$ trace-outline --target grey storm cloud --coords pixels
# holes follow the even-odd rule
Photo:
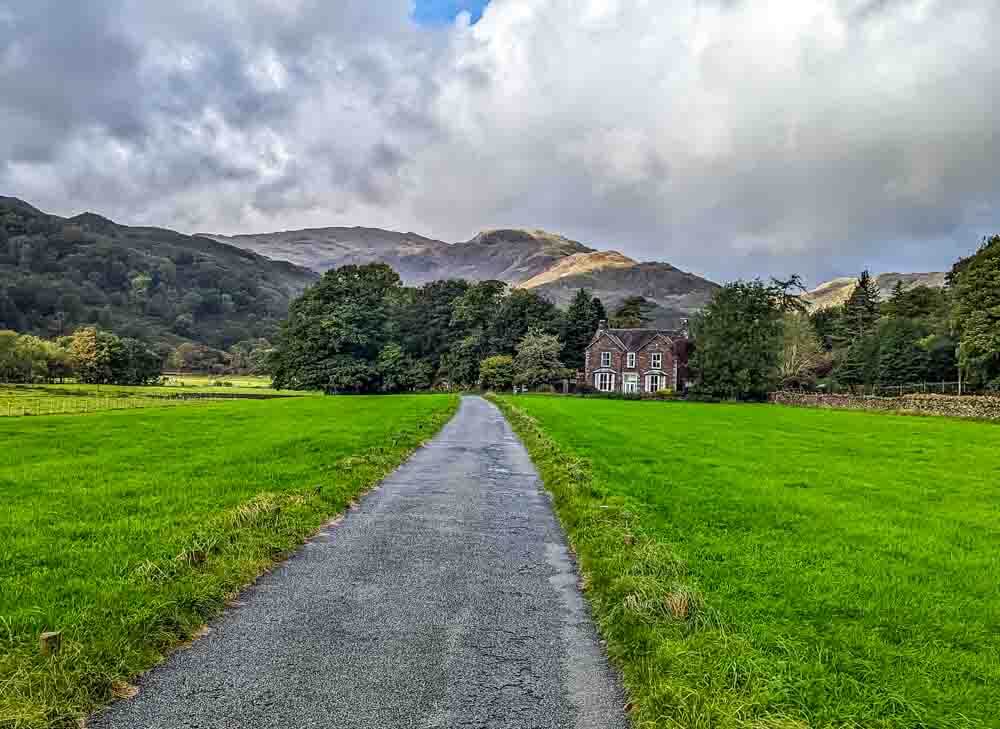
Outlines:
[[[376,225],[457,240],[494,226],[544,227],[637,257],[664,260],[719,278],[799,272],[815,278],[862,268],[939,269],[1000,227],[1000,55],[995,52],[1000,3],[982,0],[492,0],[480,23],[421,28],[410,19],[411,0],[244,0],[145,2],[138,0],[0,0],[0,190],[64,215],[89,208],[125,222],[220,232],[249,232],[318,225]]]

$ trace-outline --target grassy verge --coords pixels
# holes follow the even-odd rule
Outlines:
[[[1000,507],[1000,428],[984,423],[773,407],[626,402],[537,397],[497,398],[537,464],[578,555],[596,620],[633,699],[636,729],[753,727],[960,728],[1000,727]]]
[[[188,638],[223,607],[226,600],[395,467],[448,420],[458,403],[452,396],[313,398],[207,404],[200,407],[102,413],[84,417],[0,420],[0,482],[5,506],[0,523],[0,726],[23,728],[76,727],[76,719],[122,690],[130,678],[156,663],[167,650]],[[40,632],[62,630],[64,646],[56,657],[44,658],[37,649]]]

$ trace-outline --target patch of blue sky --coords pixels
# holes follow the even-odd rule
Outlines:
[[[490,0],[415,0],[413,14],[413,19],[418,23],[426,25],[439,25],[452,23],[460,13],[466,12],[470,13],[472,23],[478,22]]]

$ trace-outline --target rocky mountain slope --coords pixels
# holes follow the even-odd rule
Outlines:
[[[316,272],[205,238],[154,228],[124,227],[91,212],[67,219],[45,213],[17,199],[0,197],[0,327],[52,337],[71,332],[80,325],[96,324],[121,334],[170,345],[190,340],[224,348],[244,339],[274,336],[291,300],[318,278]]]
[[[358,227],[332,227],[254,235],[226,236],[211,234],[202,234],[216,241],[251,251],[275,260],[284,260],[319,273],[345,265],[361,265],[374,262],[384,262],[393,267],[407,283],[420,284],[440,278],[437,273],[449,247],[447,243],[423,237],[414,233],[401,233],[379,229]]]
[[[531,289],[551,284],[565,278],[604,271],[613,268],[630,268],[636,266],[637,262],[616,251],[580,253],[573,254],[559,260],[541,273],[519,284],[521,288]]]
[[[354,228],[328,228],[231,237],[215,235],[208,236],[218,241],[250,250],[277,260],[286,260],[321,273],[343,265],[383,262],[393,267],[407,285],[419,285],[439,279],[500,280],[515,284],[533,277],[568,255],[591,252],[589,248],[568,239],[541,231],[502,230],[484,231],[468,242],[453,245],[416,234],[358,227]]]
[[[857,286],[857,277],[842,277],[821,284],[814,289],[803,295],[802,299],[808,302],[814,310],[820,310],[844,304]],[[946,283],[946,273],[941,272],[903,274],[899,273],[885,273],[876,277],[883,302],[890,298],[897,283],[901,281],[905,290],[920,286],[927,286],[933,288],[943,288]]]
[[[513,285],[537,290],[562,306],[568,303],[579,288],[587,288],[611,309],[630,296],[643,296],[658,305],[653,314],[657,325],[675,327],[683,319],[704,306],[718,286],[713,283],[664,263],[639,263],[616,251],[597,251],[574,240],[540,230],[505,229],[484,231],[465,243],[451,244],[413,234],[365,228],[330,228],[233,237],[210,236],[214,239],[274,258],[287,260],[319,272],[350,263],[386,262],[399,272],[405,283],[416,286],[437,279],[501,280]]]
[[[602,300],[609,311],[613,311],[624,299],[632,296],[641,296],[657,305],[651,312],[654,325],[669,328],[679,328],[681,319],[688,318],[708,304],[718,285],[693,274],[682,271],[666,263],[647,262],[626,266],[616,266],[568,276],[534,287],[558,305],[567,305],[579,289],[585,288]]]

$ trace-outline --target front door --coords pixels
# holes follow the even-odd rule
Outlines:
[[[623,387],[625,393],[639,393],[639,383],[637,374],[623,374]]]
[[[655,393],[664,387],[666,378],[658,374],[651,374],[646,377],[646,391],[649,393]]]

